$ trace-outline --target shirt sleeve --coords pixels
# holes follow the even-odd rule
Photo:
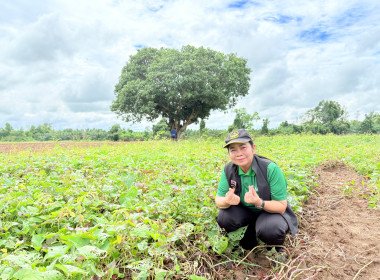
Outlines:
[[[272,162],[268,165],[267,174],[268,183],[269,183],[271,191],[271,198],[274,200],[279,201],[286,200],[287,198],[287,184],[286,179],[283,173],[280,169],[276,164]]]
[[[223,170],[220,181],[218,186],[217,195],[221,197],[224,197],[225,195],[229,190],[229,185],[225,174],[224,169]]]

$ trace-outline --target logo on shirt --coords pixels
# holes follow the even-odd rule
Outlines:
[[[236,181],[232,180],[231,181],[230,187],[233,189],[237,188],[236,187]]]

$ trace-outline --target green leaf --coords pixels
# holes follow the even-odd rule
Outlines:
[[[102,278],[106,273],[106,271],[103,271],[103,267],[96,268],[96,263],[92,262],[88,262],[86,265],[86,271],[90,271],[91,273],[96,275],[102,279],[104,278]],[[116,272],[117,274],[118,272],[118,271]],[[107,272],[108,273],[109,269]],[[116,269],[114,270],[116,271]]]
[[[79,248],[78,249],[78,254],[88,259],[97,258],[102,257],[100,256],[105,255],[108,253],[104,250],[102,250],[94,246],[87,245]]]
[[[33,206],[27,206],[28,214],[35,215],[35,214],[39,214],[39,212],[40,212],[38,208]]]
[[[45,220],[43,220],[38,217],[31,217],[27,219],[28,222],[32,224],[38,224],[43,222]]]
[[[150,230],[149,234],[153,239],[154,240],[156,241],[160,236],[160,234],[156,232],[151,232]]]
[[[189,279],[194,280],[207,280],[207,278],[194,275],[190,275],[189,277],[188,275]]]
[[[127,188],[129,188],[134,184],[136,177],[136,175],[132,173],[128,174],[127,176],[123,176],[122,179],[123,182]]]
[[[32,242],[32,247],[38,251],[40,251],[40,250],[45,239],[43,235],[33,235],[31,242]]]
[[[87,273],[87,272],[80,268],[70,265],[66,265],[56,264],[55,266],[59,269],[63,271],[64,272],[66,276],[71,276],[77,274],[86,275]]]
[[[47,271],[43,272],[43,276],[44,280],[63,280],[67,278],[60,272],[56,270],[49,270],[51,271]]]
[[[176,228],[174,234],[171,236],[170,236],[168,240],[171,241],[175,241],[180,239],[187,238],[194,230],[194,225],[189,223],[185,223]]]
[[[212,239],[210,239],[212,246],[213,249],[216,253],[221,254],[228,246],[228,238],[225,236],[220,237],[216,235],[215,237],[214,235]]]
[[[148,244],[146,240],[142,240],[144,241],[137,243],[137,247],[141,252],[145,252],[148,248]]]
[[[0,275],[1,279],[11,279],[12,275],[15,273],[15,269],[11,267],[7,266],[5,267],[0,268]]]
[[[151,259],[149,258],[139,261],[135,262],[134,262],[128,265],[127,264],[127,268],[136,269],[140,271],[147,271],[151,269],[154,265]]]
[[[87,245],[90,244],[90,239],[86,238],[84,238],[77,236],[65,235],[60,237],[62,238],[60,239],[64,240],[69,241],[77,248],[79,248]]]
[[[125,207],[129,207],[134,203],[137,201],[137,189],[134,187],[130,187],[127,192],[121,194],[119,199],[120,201],[120,205],[124,206]]]
[[[194,225],[190,223],[185,223],[180,226],[178,228],[177,226],[176,233],[180,235],[181,234],[186,237],[190,235],[194,230]]]
[[[112,234],[118,233],[119,232],[125,230],[127,226],[124,224],[121,224],[117,225],[108,225],[106,228],[107,233]]]
[[[32,269],[26,268],[25,268],[16,272],[13,276],[15,279],[26,280],[44,280],[44,278],[43,273]]]
[[[247,228],[247,226],[243,227],[242,227],[235,231],[228,233],[228,237],[233,241],[238,241],[242,239],[243,238]]]
[[[131,230],[130,234],[133,238],[134,235],[135,237],[148,238],[150,237],[150,229],[147,225],[143,224],[137,224],[135,228]]]
[[[132,277],[132,279],[144,280],[148,279],[149,275],[150,276],[148,272],[146,271],[142,271],[137,275]]]
[[[36,252],[19,251],[17,255],[9,255],[6,257],[4,259],[17,266],[22,267],[30,266],[31,264],[35,262],[40,258],[41,258],[39,254]]]
[[[70,247],[71,246],[62,245],[60,246],[56,246],[48,248],[48,252],[45,257],[45,259],[54,258],[63,256],[67,252]]]
[[[175,274],[174,271],[169,271],[162,269],[157,268],[154,270],[155,276],[155,280],[163,280],[170,279],[170,276]]]

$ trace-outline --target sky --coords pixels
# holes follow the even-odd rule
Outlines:
[[[4,127],[7,122],[18,129],[49,123],[54,129],[77,128],[97,128],[108,129],[118,122],[122,127],[140,131],[151,128],[153,124],[145,121],[135,124],[122,122],[109,108],[115,98],[114,87],[130,56],[136,54],[138,49],[145,47],[180,49],[184,45],[201,46],[228,54],[233,53],[247,60],[248,67],[252,69],[249,94],[238,102],[235,109],[244,108],[251,114],[258,112],[259,116],[270,120],[269,127],[277,127],[282,121],[299,124],[307,110],[315,108],[321,100],[335,100],[347,110],[349,120],[361,120],[370,112],[380,112],[380,1],[374,0],[259,0],[255,1],[199,0],[32,0],[0,0],[0,127]],[[228,113],[213,110],[205,126],[212,129],[225,129],[232,124],[235,115],[231,109]],[[262,127],[261,119],[254,127]],[[193,125],[188,128],[198,129],[199,125]]]

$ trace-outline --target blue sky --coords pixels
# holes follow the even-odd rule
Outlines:
[[[364,115],[372,111],[380,112],[380,2],[369,0],[293,1],[205,1],[201,0],[133,1],[99,0],[64,1],[52,0],[15,0],[0,2],[0,128],[8,122],[15,128],[28,128],[32,125],[50,123],[55,129],[72,128],[108,128],[119,122],[123,127],[141,131],[153,124],[148,122],[136,124],[124,123],[108,109],[114,98],[113,89],[129,56],[136,53],[139,48],[147,46],[158,48],[163,47],[180,49],[183,45],[203,46],[226,53],[234,53],[247,59],[252,72],[250,94],[239,101],[237,108],[246,108],[249,113],[258,112],[261,118],[270,118],[270,127],[276,127],[283,121],[299,123],[307,110],[316,107],[321,100],[333,100],[338,102],[349,112],[349,119],[363,119]],[[206,128],[226,128],[233,122],[234,114],[214,111],[206,122]],[[255,127],[262,126],[260,120]]]

